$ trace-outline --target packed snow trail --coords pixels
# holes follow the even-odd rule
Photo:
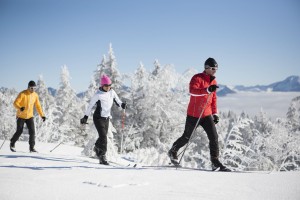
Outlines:
[[[198,199],[229,199],[233,200],[242,199],[281,199],[300,199],[300,172],[272,172],[271,174],[255,173],[209,173],[199,170],[180,169],[163,167],[142,167],[139,163],[137,167],[108,166],[100,165],[96,159],[88,158],[81,155],[82,148],[62,145],[50,154],[49,152],[56,144],[37,143],[36,148],[41,153],[28,153],[28,142],[20,142],[16,143],[17,152],[14,153],[9,150],[9,143],[6,142],[0,152],[0,194],[1,200],[21,200],[42,199],[46,200],[61,199],[70,199],[74,200],[91,199],[120,199],[124,200],[143,199],[155,200]],[[126,160],[120,160],[121,164],[126,163]]]

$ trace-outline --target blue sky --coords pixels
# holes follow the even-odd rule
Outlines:
[[[112,44],[120,73],[133,73],[141,61],[148,70],[152,69],[154,60],[158,59],[162,65],[173,64],[179,74],[192,67],[202,72],[204,60],[209,57],[214,57],[220,65],[217,77],[219,83],[229,85],[247,85],[268,84],[282,80],[291,75],[300,75],[300,0],[254,0],[250,1],[230,0],[185,0],[81,0],[0,0],[0,86],[21,90],[26,88],[29,80],[37,80],[41,73],[48,87],[58,88],[60,79],[61,65],[67,65],[71,76],[71,85],[78,92],[85,90],[89,85],[93,72],[101,61],[103,55],[108,53],[109,42]]]

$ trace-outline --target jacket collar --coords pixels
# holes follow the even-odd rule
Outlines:
[[[200,74],[203,79],[208,82],[211,82],[217,77],[209,75],[204,72],[206,71],[204,71]]]
[[[35,93],[35,91],[31,92],[29,88],[25,90],[26,95],[27,94],[31,94]]]
[[[102,88],[104,87],[99,87],[99,90],[103,92],[109,92],[111,89],[108,91],[106,91]]]

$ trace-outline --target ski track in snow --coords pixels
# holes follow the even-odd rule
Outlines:
[[[40,143],[38,141],[36,146],[40,153],[30,153],[23,150],[28,148],[28,142],[20,142],[16,143],[17,153],[10,152],[9,143],[8,140],[0,151],[0,200],[22,200],[41,199],[45,200],[62,199],[82,200],[83,199],[115,199],[130,200],[137,199],[150,200],[204,199],[219,200],[225,199],[236,200],[269,199],[271,200],[300,199],[300,172],[212,172],[208,170],[196,169],[185,167],[176,169],[175,167],[167,166],[144,166],[140,162],[135,168],[132,160],[124,159],[121,157],[110,166],[99,165],[98,160],[82,156],[79,152],[83,149],[66,145],[62,145],[53,152],[49,152],[56,144]]]
[[[146,182],[144,183],[127,183],[114,185],[110,185],[102,183],[97,183],[89,181],[85,181],[85,182],[82,183],[85,184],[86,184],[95,186],[103,188],[118,188],[130,186],[145,186],[150,184]]]

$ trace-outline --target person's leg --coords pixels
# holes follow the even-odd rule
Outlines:
[[[212,170],[216,170],[218,169],[221,171],[231,171],[231,170],[225,167],[219,160],[219,151],[218,136],[214,121],[212,116],[208,116],[200,120],[200,124],[203,128],[207,134],[209,141],[210,154],[211,158],[212,166]]]
[[[209,141],[209,146],[211,159],[218,159],[219,155],[219,151],[218,136],[214,121],[212,116],[208,116],[206,117],[201,119],[200,121],[200,125],[202,126],[206,133],[208,137]]]
[[[17,122],[17,129],[15,133],[11,139],[10,141],[10,143],[11,141],[10,146],[14,148],[15,146],[16,141],[18,140],[21,135],[22,134],[25,120],[20,118],[18,118],[16,124]]]
[[[29,141],[30,151],[35,151],[34,146],[35,148],[35,132],[34,119],[33,117],[31,118],[26,120],[25,122],[27,126],[29,133]]]
[[[176,140],[173,144],[172,148],[171,149],[175,151],[177,151],[182,147],[188,142],[195,127],[197,122],[198,118],[193,117],[189,116],[187,116],[186,119],[185,128],[184,132],[181,137]]]
[[[107,150],[107,136],[109,121],[109,119],[105,119],[101,118],[99,119],[94,117],[93,120],[99,136],[95,144],[96,149],[97,147],[98,154],[97,156],[101,155],[105,155]]]

